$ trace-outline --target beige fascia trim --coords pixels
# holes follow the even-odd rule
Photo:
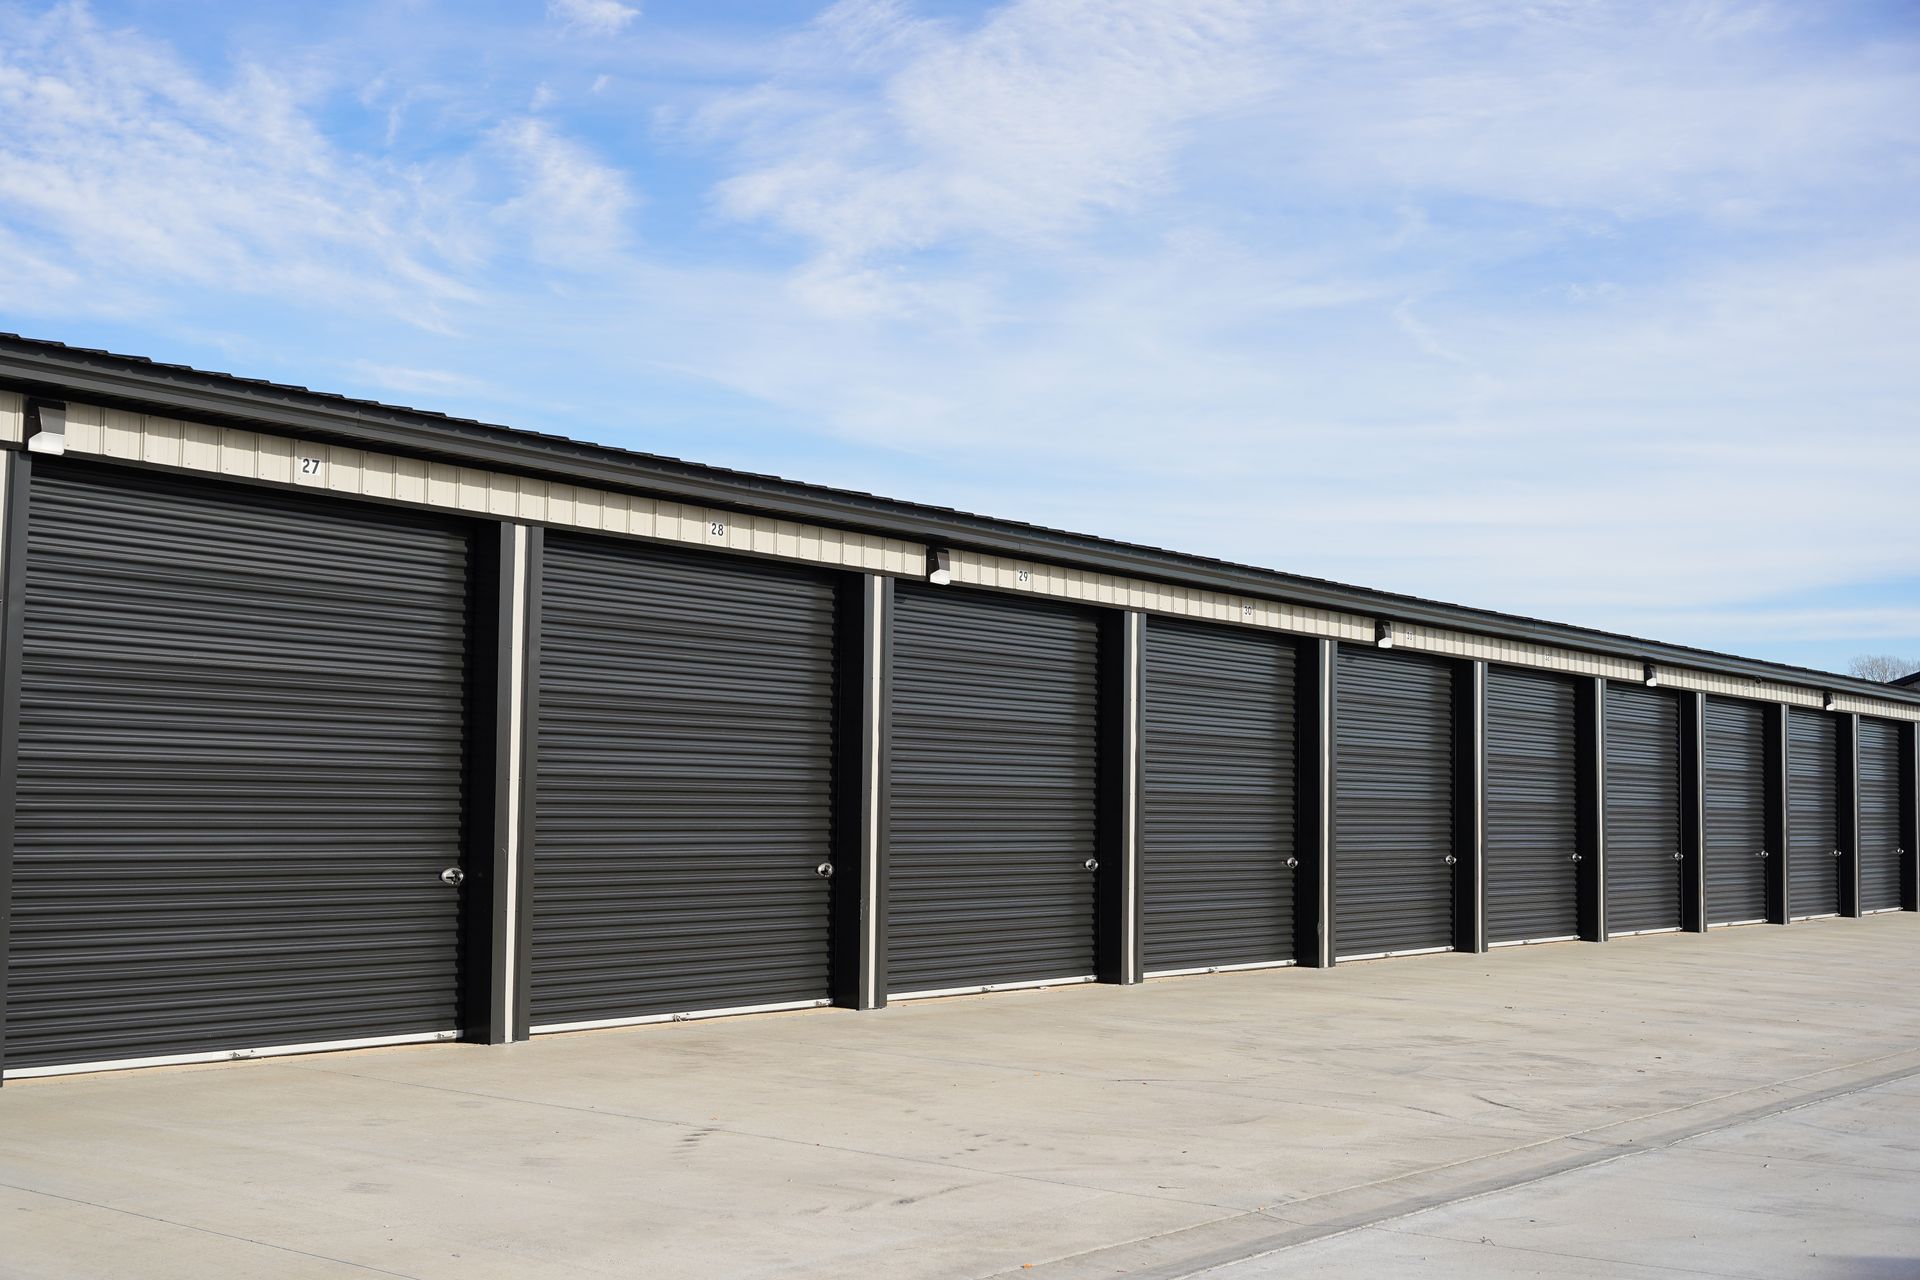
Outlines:
[[[1302,635],[1351,640],[1372,639],[1372,619],[1350,614],[1302,607],[1246,596],[1204,590],[957,550],[951,556],[953,583],[1178,617],[1271,629]]]
[[[23,442],[25,418],[25,397],[20,393],[0,390],[0,443],[19,444]]]
[[[1906,704],[1887,703],[1865,696],[1841,692],[1835,694],[1835,712],[1844,714],[1853,713],[1871,717],[1914,722],[1920,722],[1920,709]],[[1825,705],[1817,699],[1811,705]]]
[[[1643,674],[1642,664],[1635,660],[1582,651],[1409,624],[1395,624],[1395,645],[1406,650],[1504,665],[1524,667],[1580,676],[1617,680],[1639,680]]]
[[[1297,635],[1371,644],[1377,635],[1375,617],[1295,606],[1275,601],[1073,569],[1047,563],[956,550],[951,553],[951,573],[956,584],[1225,624],[1256,627]],[[1644,664],[1638,659],[1395,622],[1394,646],[1408,651],[1638,684],[1644,679]],[[1817,707],[1825,705],[1821,689],[1662,665],[1659,670],[1662,686],[1772,703]],[[1837,710],[1920,722],[1920,707],[1843,693],[1836,700]]]
[[[1717,696],[1743,698],[1819,709],[1825,704],[1822,690],[1800,686],[1694,670],[1662,667],[1659,672],[1662,684],[1676,689],[1699,692]]]
[[[450,464],[74,403],[67,414],[67,453],[427,508],[749,554],[835,568],[924,579],[928,557],[926,547],[910,541]],[[950,555],[955,584],[1348,642],[1373,642],[1375,617],[1070,568],[1040,562],[957,550]],[[1635,659],[1401,623],[1395,628],[1395,644],[1408,651],[1637,683],[1643,666]],[[1798,706],[1823,707],[1824,690],[1662,665],[1660,677],[1666,687]],[[1920,723],[1920,707],[1846,692],[1835,699],[1839,711]],[[24,435],[25,396],[0,391],[0,442],[18,443]]]
[[[67,452],[344,496],[385,500],[418,507],[612,534],[717,550],[736,551],[842,569],[915,576],[925,574],[925,547],[903,540],[485,470],[81,404],[68,405]]]

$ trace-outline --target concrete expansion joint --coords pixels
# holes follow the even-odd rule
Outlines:
[[[1920,1048],[1879,1055],[1633,1117],[1585,1130],[1380,1180],[1349,1186],[1029,1267],[996,1273],[985,1280],[1019,1276],[1051,1280],[1082,1280],[1124,1274],[1132,1280],[1184,1280],[1316,1242],[1382,1226],[1437,1209],[1461,1205],[1568,1174],[1674,1148],[1686,1142],[1920,1076]],[[1817,1089],[1793,1086],[1835,1075],[1839,1080]],[[1709,1113],[1689,1124],[1675,1118],[1705,1110]],[[1770,1093],[1777,1096],[1756,1105],[1750,1100]],[[1728,1111],[1728,1104],[1748,1103]]]

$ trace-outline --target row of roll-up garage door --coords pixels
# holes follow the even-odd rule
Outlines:
[[[5,1047],[8,1069],[453,1036],[474,1020],[472,908],[492,861],[464,816],[475,787],[472,525],[401,510],[42,459],[32,474]],[[851,674],[838,669],[841,579],[805,567],[549,531],[538,586],[526,1009],[535,1032],[712,1011],[825,1004],[832,992],[837,708]],[[1096,610],[902,582],[894,593],[885,855],[884,989],[897,996],[1091,978],[1099,967],[1111,747],[1102,716],[1118,635]],[[1597,781],[1580,773],[1582,716],[1605,714],[1605,908],[1612,933],[1680,926],[1680,703],[1666,691],[1608,686],[1603,709],[1580,706],[1584,685],[1546,673],[1489,668],[1484,693],[1484,886],[1462,879],[1458,721],[1464,666],[1401,651],[1337,647],[1331,898],[1334,953],[1342,959],[1453,947],[1463,894],[1483,891],[1490,943],[1577,937],[1586,907],[1579,816]],[[1294,962],[1310,951],[1317,841],[1302,830],[1312,751],[1310,652],[1284,636],[1152,618],[1140,658],[1140,963],[1148,974]],[[1766,917],[1767,732],[1757,704],[1708,698],[1705,712],[1706,896],[1716,924]],[[1792,913],[1838,911],[1837,720],[1795,710],[1787,725]],[[1899,905],[1900,730],[1863,719],[1858,743],[1862,907]]]

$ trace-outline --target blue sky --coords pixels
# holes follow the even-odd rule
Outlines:
[[[787,4],[645,2],[12,5],[0,0],[0,326],[22,332],[1397,590],[1830,669],[1857,653],[1920,650],[1920,9],[1892,4],[1601,3],[1379,0],[1365,5],[1176,0]]]

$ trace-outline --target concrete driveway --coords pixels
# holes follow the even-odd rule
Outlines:
[[[8,1084],[0,1096],[0,1274],[9,1277],[582,1277],[851,1276],[914,1277],[1184,1275],[1219,1265],[1229,1277],[1295,1274],[1275,1259],[1337,1265],[1412,1213],[1455,1212],[1610,1169],[1661,1197],[1654,1162],[1721,1135],[1752,1135],[1764,1160],[1768,1116],[1813,1105],[1855,1106],[1851,1125],[1793,1133],[1801,1162],[1862,1165],[1860,1142],[1887,1142],[1861,1177],[1919,1207],[1911,1116],[1872,1098],[1913,1095],[1920,1054],[1920,917],[1899,914],[1614,941],[1157,981],[1135,989],[1081,987],[905,1004],[874,1015],[833,1011],[577,1034],[508,1047],[432,1046]],[[1640,1230],[1596,1198],[1547,1201],[1563,1253]],[[1745,1197],[1752,1187],[1703,1165],[1686,1176],[1707,1201]],[[1880,1258],[1920,1257],[1912,1224],[1871,1242]]]

